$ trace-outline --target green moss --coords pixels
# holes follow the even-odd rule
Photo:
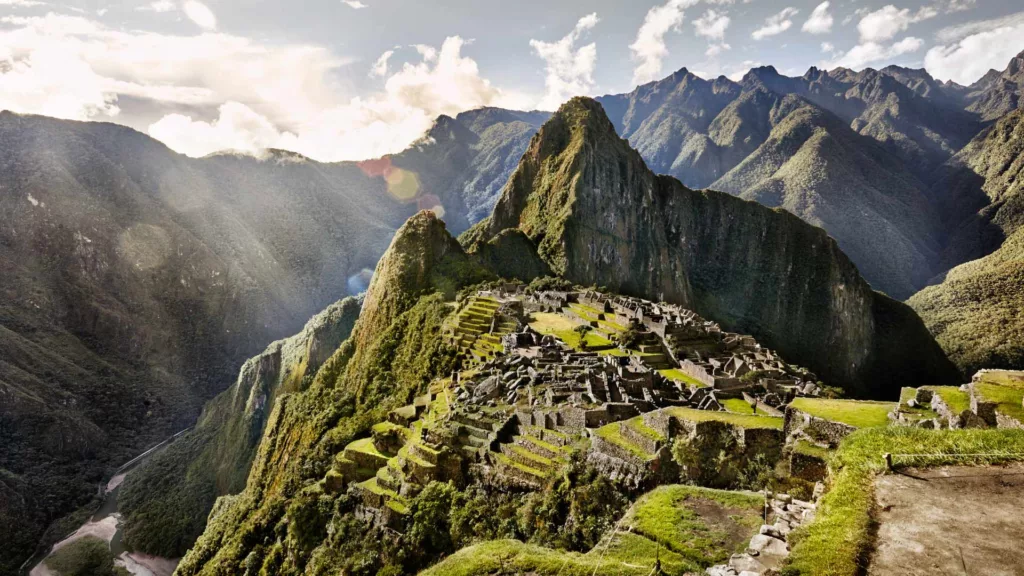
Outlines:
[[[895,403],[866,401],[838,400],[815,398],[796,398],[789,405],[794,408],[812,416],[849,425],[858,428],[887,426],[889,422],[888,415],[895,407]]]
[[[862,566],[872,544],[872,512],[875,502],[873,485],[875,476],[886,470],[882,455],[886,453],[917,456],[901,456],[894,461],[896,465],[932,466],[952,464],[970,465],[993,464],[1021,459],[1020,448],[1024,443],[1024,430],[972,430],[934,431],[905,427],[861,429],[843,440],[831,463],[838,473],[831,481],[831,488],[819,503],[815,522],[798,530],[791,536],[792,548],[787,574],[801,574],[809,576],[854,576],[862,573]],[[990,456],[973,456],[984,453]]]
[[[708,411],[677,407],[663,409],[671,415],[681,419],[694,422],[717,421],[745,428],[753,428],[783,429],[783,418],[764,416],[736,414],[725,412]]]

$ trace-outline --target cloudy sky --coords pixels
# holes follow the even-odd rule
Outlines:
[[[991,68],[1003,69],[1011,57],[1024,49],[1024,7],[1019,0],[773,0],[519,0],[513,3],[494,0],[202,0],[110,1],[104,0],[0,0],[0,108],[72,119],[112,121],[132,126],[193,157],[224,149],[255,151],[268,147],[291,149],[323,161],[367,158],[401,150],[425,131],[435,117],[485,105],[530,109],[553,109],[570,96],[625,92],[684,67],[706,78],[723,74],[737,79],[751,66],[772,64],[783,74],[800,75],[810,66],[864,68],[893,64],[927,68],[936,78],[970,84]]]

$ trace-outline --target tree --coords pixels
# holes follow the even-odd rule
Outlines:
[[[586,350],[587,348],[586,336],[592,329],[591,325],[586,324],[582,324],[575,327],[574,331],[579,337],[581,350]]]

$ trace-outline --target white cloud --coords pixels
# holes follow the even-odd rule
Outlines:
[[[363,9],[369,7],[359,0],[342,0],[343,3],[350,7],[354,9]]]
[[[731,45],[727,43],[721,42],[723,43],[713,43],[709,45],[705,52],[705,55],[712,58],[718,56],[723,52],[731,49]]]
[[[633,59],[636,63],[633,79],[633,84],[642,84],[657,79],[661,73],[663,58],[669,54],[664,41],[665,36],[670,30],[678,32],[683,21],[684,9],[697,4],[698,0],[668,0],[665,4],[652,7],[647,13],[643,23],[639,29],[635,41],[630,46]]]
[[[545,82],[546,92],[538,107],[542,109],[555,109],[572,96],[587,94],[594,86],[593,73],[596,62],[596,43],[591,43],[577,48],[576,44],[585,32],[593,28],[599,21],[596,12],[581,18],[570,33],[556,42],[547,42],[531,39],[529,43],[537,55],[545,61],[546,77]]]
[[[175,3],[170,0],[157,0],[149,4],[137,7],[136,10],[143,11],[150,11],[160,13],[170,12],[176,9]]]
[[[792,18],[799,13],[799,10],[791,7],[786,7],[779,13],[766,19],[765,25],[754,31],[751,36],[755,40],[760,40],[764,38],[776,35],[786,31],[792,26]]]
[[[386,75],[388,71],[388,61],[394,55],[394,50],[387,50],[372,65],[369,73],[370,77],[382,77]]]
[[[112,28],[82,17],[51,14],[33,18],[0,17],[0,103],[0,109],[80,120],[120,118],[119,97],[132,96],[148,113],[129,123],[150,132],[177,151],[198,157],[223,147],[252,151],[265,147],[287,148],[319,160],[364,159],[402,150],[425,132],[439,114],[454,114],[483,105],[528,108],[533,102],[497,89],[481,77],[475,61],[460,54],[465,43],[458,37],[447,38],[431,59],[406,64],[390,73],[381,91],[353,99],[340,81],[338,71],[352,62],[318,46],[267,44],[223,33],[178,36]]]
[[[196,0],[188,0],[183,5],[183,10],[186,16],[197,25],[205,30],[215,30],[217,27],[217,20],[215,14],[204,4]]]
[[[707,38],[710,40],[720,42],[724,40],[724,34],[730,24],[730,18],[724,13],[718,12],[713,9],[709,9],[702,17],[694,21],[695,33],[699,36]]]
[[[45,2],[33,0],[0,0],[0,6],[23,7],[32,7],[36,6],[45,5]]]
[[[827,54],[831,54],[836,52],[836,47],[832,43],[828,42],[821,42],[821,51]]]
[[[987,29],[976,23],[969,28],[964,29],[972,32],[947,45],[935,46],[928,51],[925,57],[925,67],[935,77],[944,80],[951,80],[966,85],[973,83],[991,69],[1003,70],[1009,61],[1024,48],[1024,17],[1015,22],[1005,19],[991,20]]]
[[[440,114],[454,115],[465,110],[487,105],[521,108],[527,105],[525,101],[505,94],[480,77],[476,62],[460,54],[465,41],[458,37],[448,37],[438,52],[434,62],[407,63],[386,80],[384,91],[365,98],[357,98],[312,114],[293,131],[284,131],[268,121],[266,117],[240,104],[229,102],[220,108],[218,118],[212,122],[196,121],[184,116],[165,118],[151,126],[150,132],[173,148],[194,156],[204,155],[226,147],[252,152],[269,147],[293,150],[320,160],[364,159],[402,150],[423,134]]]
[[[168,114],[148,128],[150,135],[162,141],[172,148],[193,156],[199,156],[222,150],[234,150],[252,153],[287,142],[294,142],[296,138],[294,134],[282,133],[265,117],[257,113],[247,106],[236,102],[228,102],[219,107],[219,113],[217,119],[210,122],[195,121],[189,116],[178,114]]]
[[[919,50],[924,44],[923,40],[915,37],[907,37],[891,45],[886,45],[875,42],[865,42],[857,45],[828,64],[826,68],[841,67],[859,69],[873,63],[885,61],[909,53]]]
[[[939,12],[932,6],[922,6],[918,11],[913,13],[908,8],[898,9],[891,5],[887,5],[878,10],[867,14],[858,22],[858,27],[861,43],[875,43],[888,41],[907,29],[910,25],[936,16]]]
[[[833,17],[828,11],[830,4],[828,0],[818,5],[813,11],[811,15],[802,27],[802,31],[814,34],[823,34],[831,32],[833,23]]]
[[[1001,28],[1008,27],[1015,27],[1024,24],[1024,11],[993,19],[973,21],[943,28],[936,33],[936,37],[940,43],[951,43],[956,42],[968,36]]]

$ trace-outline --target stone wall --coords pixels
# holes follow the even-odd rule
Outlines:
[[[785,412],[784,431],[786,438],[798,434],[802,434],[818,442],[826,443],[833,447],[838,446],[839,442],[848,435],[856,430],[854,426],[826,420],[812,416],[789,405]]]

